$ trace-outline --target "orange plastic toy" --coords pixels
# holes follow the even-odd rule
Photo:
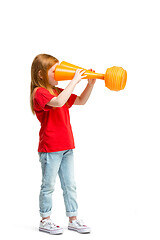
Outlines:
[[[55,71],[55,80],[58,81],[70,80],[74,77],[75,71],[78,69],[82,69],[87,71],[83,74],[88,75],[83,79],[101,79],[105,81],[105,86],[111,90],[118,91],[124,89],[126,84],[127,78],[127,72],[121,67],[117,67],[115,66],[107,69],[105,74],[96,73],[88,70],[69,63],[64,61],[63,61],[59,64],[61,65],[57,65]]]

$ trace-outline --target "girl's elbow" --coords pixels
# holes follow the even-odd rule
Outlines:
[[[56,107],[62,107],[64,105],[61,101],[57,101],[56,103]]]
[[[53,98],[50,102],[50,106],[55,107],[62,107],[63,105],[62,101],[61,101],[58,99],[57,98]]]
[[[79,105],[85,105],[86,101],[81,98],[79,98]]]
[[[57,107],[62,107],[64,104],[60,102],[60,104],[59,102]]]
[[[81,101],[80,104],[81,105],[85,105],[87,103],[85,101]]]

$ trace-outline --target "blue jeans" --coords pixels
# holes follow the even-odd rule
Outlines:
[[[39,201],[40,213],[41,217],[47,217],[51,215],[52,203],[52,194],[54,190],[55,183],[57,175],[58,174],[60,179],[61,185],[62,191],[63,189],[63,194],[66,211],[66,216],[70,217],[75,216],[77,216],[77,212],[78,206],[76,200],[76,186],[74,178],[74,162],[73,151],[72,149],[70,150],[56,152],[44,153],[46,152],[40,153],[39,153],[42,171],[42,183],[39,197]]]

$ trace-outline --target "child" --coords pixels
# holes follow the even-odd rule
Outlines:
[[[68,229],[83,233],[90,233],[90,228],[85,225],[82,221],[77,219],[77,211],[78,207],[76,199],[76,187],[74,177],[74,162],[73,158],[74,140],[70,122],[69,109],[73,104],[78,105],[84,105],[87,101],[91,93],[96,80],[94,79],[89,79],[86,87],[80,96],[73,94],[72,93],[75,87],[86,75],[82,75],[86,72],[83,70],[77,69],[73,78],[64,90],[55,86],[59,84],[54,78],[55,67],[60,63],[55,57],[45,54],[40,54],[34,58],[31,68],[31,87],[30,98],[31,110],[37,117],[41,124],[41,128],[39,134],[39,145],[38,149],[42,171],[42,183],[39,198],[40,215],[42,219],[40,222],[39,230],[53,234],[62,234],[64,229],[54,224],[50,218],[52,206],[52,194],[54,190],[55,181],[58,173],[60,179],[64,200],[66,210],[66,214],[69,218]]]

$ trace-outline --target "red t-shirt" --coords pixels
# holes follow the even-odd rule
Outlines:
[[[39,134],[39,143],[38,152],[53,152],[67,150],[75,148],[74,139],[70,122],[69,109],[74,103],[77,96],[78,95],[72,94],[68,100],[66,105],[65,103],[62,107],[58,107],[54,108],[47,105],[46,104],[55,96],[53,95],[47,90],[44,88],[40,87],[36,90],[33,101],[34,109],[35,112],[37,117],[41,124],[41,128]],[[57,97],[58,94],[56,90],[54,90]],[[64,89],[58,89],[62,91]]]

